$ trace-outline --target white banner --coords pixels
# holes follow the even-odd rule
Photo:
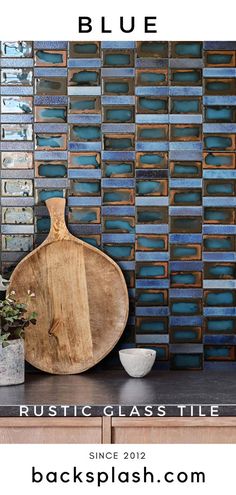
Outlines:
[[[0,40],[126,40],[143,40],[147,39],[168,40],[235,40],[235,0],[229,0],[199,0],[195,3],[188,0],[146,0],[142,3],[135,0],[121,0],[117,1],[99,0],[87,0],[83,2],[76,0],[68,0],[64,2],[57,0],[40,0],[40,2],[12,0],[1,2],[0,23]],[[81,26],[81,33],[79,27],[79,19]]]
[[[117,494],[128,494],[133,493],[143,495],[144,491],[149,494],[187,495],[202,494],[222,495],[224,493],[231,492],[235,484],[235,467],[236,445],[140,445],[8,445],[0,445],[0,469],[1,493],[24,493],[24,495],[47,495],[60,494],[67,495],[80,493],[84,495],[100,493],[104,495]]]

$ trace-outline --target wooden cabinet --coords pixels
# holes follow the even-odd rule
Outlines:
[[[212,443],[236,443],[236,418],[145,418],[113,418],[112,423],[111,441],[115,444],[126,443],[142,443],[146,444],[157,443],[163,444],[174,443],[191,443],[197,444]]]
[[[105,417],[77,418],[41,418],[32,417],[24,418],[0,418],[0,443],[27,443],[31,444],[36,443],[68,444],[72,443],[77,444],[104,444],[141,443],[146,444],[157,443],[197,443],[201,444],[208,443],[236,443],[236,417],[212,418],[207,417],[201,418],[144,418]]]
[[[84,444],[89,443],[102,444],[102,417],[84,418],[41,418],[29,417],[27,418],[0,418],[0,443],[17,443],[19,444],[24,443],[35,444],[39,443],[44,444],[50,443],[55,444],[59,443],[66,444]]]

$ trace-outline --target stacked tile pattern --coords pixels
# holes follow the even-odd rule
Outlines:
[[[236,42],[60,42],[54,41],[22,42],[1,42],[0,68],[1,72],[1,271],[7,278],[18,261],[46,238],[50,225],[45,199],[56,196],[67,197],[67,223],[72,234],[101,249],[118,262],[126,278],[130,297],[130,314],[128,324],[120,346],[146,346],[156,348],[159,368],[168,369],[200,369],[235,362],[235,279],[235,227],[236,71]],[[112,355],[109,365],[117,361]]]

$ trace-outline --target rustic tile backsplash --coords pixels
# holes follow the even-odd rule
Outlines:
[[[126,278],[130,299],[130,314],[128,324],[120,345],[153,347],[157,350],[158,366],[163,369],[190,369],[199,370],[203,367],[226,367],[235,362],[236,324],[236,220],[236,161],[236,42],[163,42],[159,41],[121,42],[14,41],[1,43],[0,69],[1,73],[1,271],[7,278],[20,259],[46,238],[50,225],[45,199],[58,196],[67,198],[67,223],[72,234],[101,249],[118,262]],[[117,364],[117,354],[107,360],[108,365]]]

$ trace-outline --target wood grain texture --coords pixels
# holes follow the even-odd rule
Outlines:
[[[7,444],[38,444],[86,444],[90,443],[97,444],[102,444],[102,423],[101,418],[0,418],[0,444],[6,443]]]
[[[38,312],[37,325],[27,327],[25,334],[25,355],[28,362],[41,370],[56,374],[68,374],[79,373],[92,367],[110,352],[122,334],[126,324],[128,315],[128,293],[123,274],[117,264],[101,251],[76,238],[69,233],[64,220],[65,200],[61,198],[54,198],[46,201],[51,219],[51,228],[48,237],[41,245],[22,260],[15,269],[11,277],[8,292],[15,289],[18,300],[24,300],[28,289],[35,293],[36,297],[31,299],[29,309]]]
[[[111,444],[112,430],[112,422],[111,417],[107,416],[103,416],[102,421],[102,443],[105,444]]]
[[[191,443],[199,444],[216,443],[236,443],[236,417],[194,418],[115,418],[108,417],[78,418],[63,417],[59,418],[32,417],[16,418],[0,418],[0,443],[76,443],[80,444],[85,443],[122,444],[126,444]]]
[[[117,444],[121,444],[125,443],[130,444],[184,444],[191,443],[195,444],[236,443],[236,417],[230,417],[195,418],[112,418],[112,443]]]

